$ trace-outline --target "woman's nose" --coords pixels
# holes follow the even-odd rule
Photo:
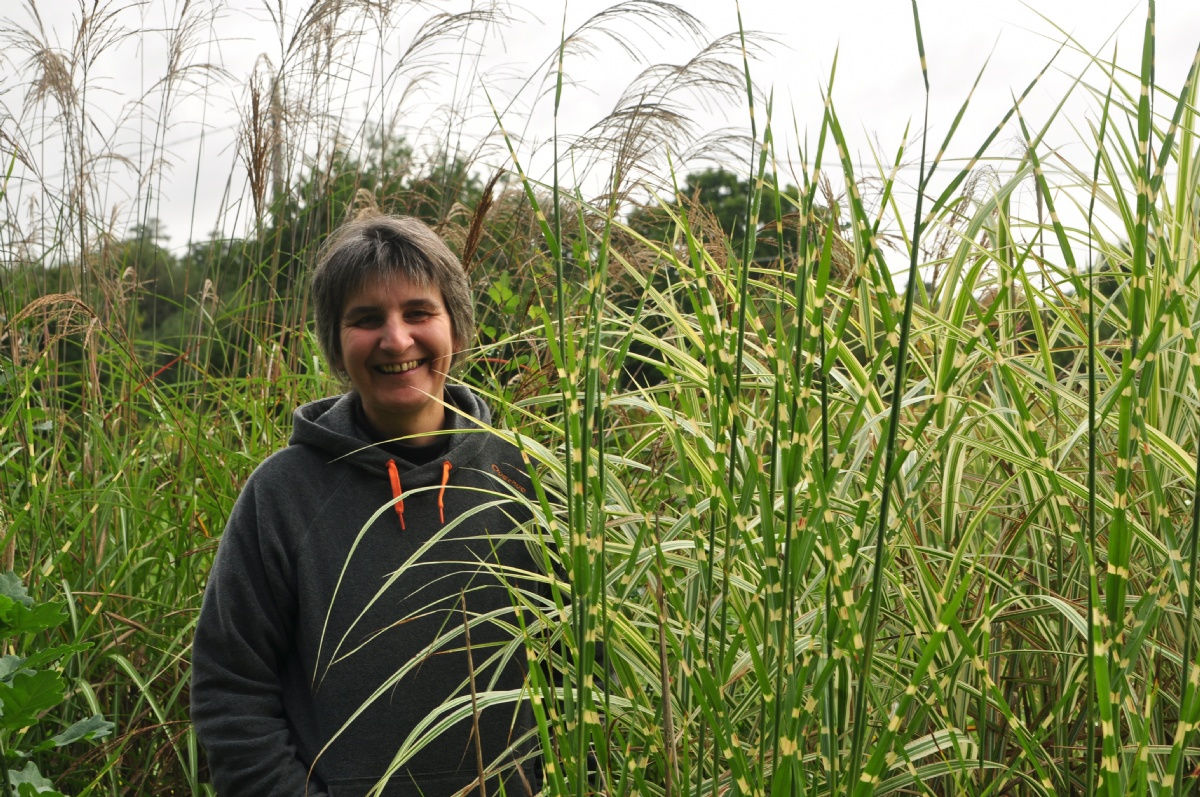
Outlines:
[[[408,348],[412,340],[408,325],[400,318],[389,318],[383,327],[381,345],[386,348],[398,351],[402,351]]]

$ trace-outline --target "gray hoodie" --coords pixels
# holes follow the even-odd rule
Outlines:
[[[513,625],[512,598],[495,574],[495,564],[532,574],[536,567],[523,540],[502,539],[529,516],[512,496],[531,490],[518,450],[480,427],[491,420],[487,407],[467,388],[447,385],[446,396],[463,414],[447,411],[449,440],[443,455],[418,466],[370,440],[356,418],[354,394],[315,401],[296,410],[290,445],[266,459],[251,476],[234,506],[208,581],[194,640],[191,710],[196,732],[207,753],[214,783],[221,795],[363,795],[375,784],[414,727],[452,695],[470,695],[472,672],[476,691],[521,689],[523,652],[500,645],[506,635],[496,624]],[[385,795],[449,795],[477,777],[477,752],[469,720],[459,723],[414,757],[388,783]],[[527,707],[515,701],[481,711],[479,731],[485,767],[530,726]],[[491,613],[496,619],[471,625],[468,657],[463,620]],[[509,767],[507,787],[509,794],[525,793]],[[439,636],[449,638],[434,651],[425,650]]]

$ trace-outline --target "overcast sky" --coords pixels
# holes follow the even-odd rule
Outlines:
[[[234,147],[245,102],[245,82],[261,57],[278,66],[282,49],[266,8],[279,2],[293,19],[308,2],[237,0],[209,4],[220,10],[195,34],[184,60],[220,66],[229,76],[218,81],[198,71],[186,90],[175,95],[165,128],[155,129],[164,113],[151,101],[134,113],[116,110],[141,93],[150,96],[168,49],[163,29],[173,25],[181,3],[176,0],[149,0],[131,21],[144,32],[98,65],[113,76],[103,83],[95,118],[130,129],[109,139],[129,164],[145,162],[146,140],[160,137],[167,157],[150,206],[138,207],[137,197],[147,195],[126,167],[114,161],[102,187],[104,213],[131,225],[146,215],[162,218],[172,246],[205,236],[223,219],[227,236],[245,232],[229,228],[243,195],[246,182]],[[795,157],[796,139],[817,131],[831,67],[838,60],[833,99],[857,161],[870,162],[874,145],[890,160],[908,124],[917,136],[924,98],[909,0],[841,0],[832,3],[797,0],[743,0],[741,10],[744,27],[772,37],[751,67],[760,89],[775,92],[774,122],[784,172]],[[1109,58],[1117,45],[1119,64],[1135,70],[1140,58],[1146,3],[1123,0],[1041,0],[1034,9],[1015,0],[919,0],[932,97],[930,132],[939,143],[985,61],[988,66],[950,153],[964,155],[973,151],[1069,34],[1085,51]],[[503,27],[503,35],[481,36],[483,65],[434,91],[403,98],[405,135],[451,129],[435,115],[448,101],[471,92],[479,117],[490,123],[482,86],[500,103],[505,125],[528,139],[520,154],[536,178],[548,175],[549,99],[527,88],[511,107],[506,100],[554,49],[561,29],[571,30],[611,2],[575,0],[563,5],[547,1],[511,7],[516,21]],[[669,35],[648,25],[615,24],[613,39],[596,38],[597,47],[587,54],[574,54],[564,68],[575,82],[565,90],[559,124],[562,134],[580,133],[611,110],[622,89],[645,64],[626,56],[616,38],[634,47],[647,61],[680,62],[694,55],[701,40]],[[1158,1],[1157,84],[1173,93],[1179,90],[1200,39],[1200,1]],[[1088,56],[1069,44],[1024,109],[1031,126],[1040,127],[1076,75],[1084,73]],[[704,23],[708,38],[737,30],[737,7],[732,0],[684,0],[680,4]],[[1079,90],[1048,143],[1067,152],[1097,105]],[[699,127],[747,126],[746,100],[737,98],[720,111],[696,105],[687,109]],[[34,0],[62,43],[71,27],[66,0]],[[331,117],[383,113],[348,91],[329,100]],[[30,19],[23,1],[0,0],[1,20],[27,26]],[[997,143],[999,155],[1019,151],[1015,125]],[[370,48],[356,67],[366,75],[377,66]],[[502,149],[488,150],[485,166],[504,166]],[[18,104],[10,91],[1,94],[12,117]],[[24,191],[15,184],[7,200],[11,205]],[[466,2],[445,2],[434,7],[462,8]],[[1087,79],[1100,84],[1101,73],[1093,68]],[[20,54],[9,53],[9,65],[20,66]],[[388,53],[404,47],[399,34]],[[428,13],[405,11],[415,21]],[[440,53],[451,64],[457,53]]]

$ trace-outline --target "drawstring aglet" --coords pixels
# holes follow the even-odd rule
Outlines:
[[[449,460],[444,460],[442,466],[442,475],[441,488],[438,495],[438,503],[440,522],[445,525],[444,508],[444,496],[452,465]]]
[[[393,497],[396,501],[394,507],[399,519],[401,529],[405,531],[404,508],[401,484],[398,470],[394,460],[389,459],[387,463],[387,469],[392,491]]]

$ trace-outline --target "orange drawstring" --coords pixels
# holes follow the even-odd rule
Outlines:
[[[401,501],[402,490],[398,470],[394,460],[389,459],[387,463],[387,468],[392,490],[393,496],[397,500],[394,506],[399,519],[402,530],[405,530],[404,511],[403,499]]]
[[[438,502],[440,521],[443,525],[445,524],[444,511],[444,496],[451,469],[451,462],[445,459],[443,462],[441,488],[438,495]]]

